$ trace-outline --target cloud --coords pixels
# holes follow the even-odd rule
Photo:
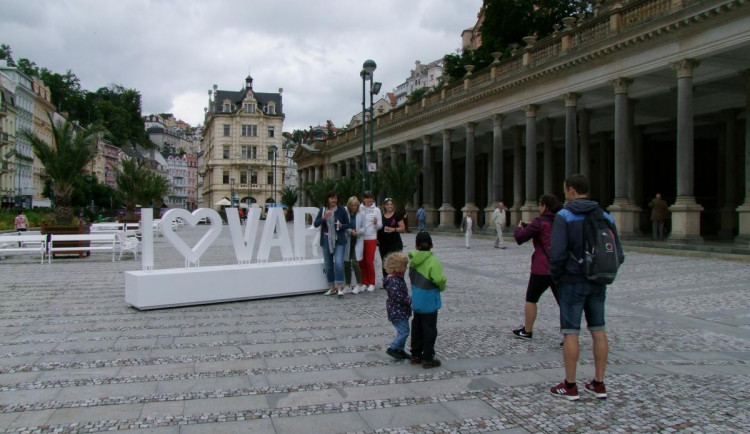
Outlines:
[[[0,42],[11,45],[16,59],[25,57],[60,73],[70,69],[79,77],[84,88],[92,91],[113,83],[140,90],[144,113],[170,112],[194,125],[202,122],[208,89],[217,84],[220,89],[240,90],[248,73],[253,76],[256,90],[273,93],[284,88],[285,131],[331,120],[337,125],[346,124],[361,108],[361,83],[359,72],[363,61],[371,57],[379,64],[374,76],[388,92],[405,80],[416,61],[429,62],[459,48],[461,32],[475,23],[481,0],[425,0],[364,2],[345,0],[293,0],[262,2],[231,0],[204,1],[170,0],[131,0],[124,2],[89,0],[4,0],[0,24]]]

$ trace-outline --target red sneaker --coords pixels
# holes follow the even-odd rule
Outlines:
[[[553,395],[563,397],[571,401],[575,401],[580,399],[578,391],[577,385],[573,385],[572,387],[568,388],[566,385],[565,380],[559,384],[549,389]]]
[[[605,384],[601,382],[595,385],[593,380],[590,382],[585,384],[585,391],[592,393],[599,399],[607,399],[607,394]]]

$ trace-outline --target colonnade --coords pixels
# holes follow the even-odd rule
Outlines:
[[[437,130],[415,132],[415,136],[397,143],[389,142],[388,137],[381,137],[377,143],[379,168],[389,159],[392,165],[403,155],[405,162],[416,161],[419,143],[421,151],[422,183],[407,209],[412,210],[423,203],[428,215],[428,226],[455,227],[456,209],[480,211],[478,204],[484,203],[487,217],[498,200],[510,206],[512,223],[532,220],[538,213],[537,196],[546,192],[562,193],[561,179],[578,171],[591,179],[593,195],[614,217],[621,235],[627,237],[639,233],[643,200],[644,176],[649,177],[643,168],[645,124],[636,125],[637,101],[630,97],[629,90],[637,78],[617,77],[611,81],[614,112],[610,127],[591,132],[591,119],[600,109],[609,115],[611,107],[579,107],[585,93],[563,92],[557,101],[536,102],[517,107],[518,112],[502,111],[486,116]],[[696,200],[694,188],[695,181],[693,94],[693,72],[701,63],[693,59],[683,59],[672,64],[676,82],[676,199],[670,207],[672,222],[671,239],[695,240],[700,238],[700,219],[703,208]],[[750,236],[750,128],[745,114],[744,162],[745,188],[744,204],[740,205],[734,187],[739,174],[737,160],[738,114],[750,111],[750,73],[745,72],[747,104],[725,112],[724,155],[722,230],[732,232],[739,221],[740,236]],[[302,182],[313,182],[323,176],[323,166],[329,176],[352,176],[353,168],[362,164],[359,156],[336,160],[337,155],[329,155],[330,163],[302,169],[299,174]],[[555,118],[537,119],[545,104],[563,104],[564,140],[564,159],[557,159],[553,133]],[[454,202],[454,163],[463,157],[463,203]],[[477,173],[484,170],[479,161],[487,161],[486,197],[477,198]],[[512,154],[512,200],[505,196],[505,158]],[[477,126],[490,124],[491,140],[477,142]],[[542,154],[543,171],[538,174],[538,145]],[[463,140],[453,140],[457,132],[463,133]],[[543,180],[543,190],[538,185],[539,174]]]

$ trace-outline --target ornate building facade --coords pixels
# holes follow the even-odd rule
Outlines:
[[[590,18],[566,18],[554,34],[540,41],[528,36],[523,47],[512,56],[477,72],[468,67],[463,82],[449,84],[435,94],[376,117],[374,135],[378,159],[391,163],[402,160],[419,162],[422,167],[418,193],[411,204],[426,203],[429,224],[452,228],[461,216],[459,210],[491,210],[492,203],[501,200],[512,206],[512,221],[529,220],[538,213],[537,198],[545,192],[561,196],[564,177],[580,171],[592,180],[591,196],[611,211],[623,236],[633,236],[649,227],[648,202],[658,191],[671,203],[671,239],[696,242],[706,236],[750,238],[750,130],[748,122],[750,107],[750,3],[745,0],[635,0],[598,2]],[[296,156],[302,183],[348,171],[342,169],[360,163],[362,133],[359,126],[313,147],[299,147]]]
[[[282,145],[283,141],[282,132],[284,117],[282,102],[282,89],[277,93],[263,93],[254,91],[252,77],[248,76],[245,81],[245,87],[238,91],[218,90],[216,84],[209,92],[209,100],[204,124],[200,172],[203,181],[200,192],[203,207],[219,208],[223,198],[236,204],[279,202],[284,183],[284,172],[286,165]]]

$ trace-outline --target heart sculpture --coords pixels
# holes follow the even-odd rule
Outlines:
[[[222,229],[222,220],[219,214],[215,210],[207,208],[200,208],[191,213],[184,209],[172,209],[166,212],[162,219],[162,231],[163,237],[169,241],[188,262],[197,263],[202,255],[213,242],[218,238]],[[173,231],[174,224],[178,218],[179,218],[194,228],[202,218],[207,218],[211,223],[207,232],[196,244],[192,249]]]

